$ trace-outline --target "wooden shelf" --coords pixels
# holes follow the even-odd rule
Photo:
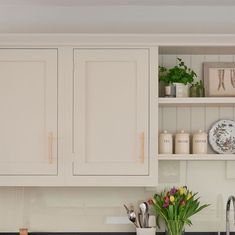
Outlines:
[[[158,160],[175,160],[192,161],[197,160],[203,161],[212,160],[216,161],[227,160],[235,160],[235,154],[184,154],[186,155],[178,154],[159,154],[158,156]]]
[[[230,105],[230,107],[233,103],[235,106],[235,97],[199,97],[193,98],[195,97],[183,98],[169,98],[161,97],[163,98],[158,98],[158,101],[159,105],[166,106],[170,106],[187,105],[187,104],[191,106],[198,105],[216,105],[218,106],[220,104],[226,105]]]

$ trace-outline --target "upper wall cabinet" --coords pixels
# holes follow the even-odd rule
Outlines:
[[[149,152],[148,145],[149,133],[148,126],[149,106],[148,102],[149,98],[149,49],[133,49],[110,48],[88,49],[74,49],[74,97],[73,128],[73,144],[74,162],[73,175],[80,175],[89,176],[96,175],[103,176],[107,175],[112,176],[147,176],[149,173]]]
[[[0,125],[0,175],[57,175],[57,49],[0,49],[0,92],[1,96],[0,103],[1,110]]]

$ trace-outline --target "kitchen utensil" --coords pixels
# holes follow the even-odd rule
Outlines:
[[[141,228],[143,228],[142,225],[141,213],[138,213],[138,219],[140,227]]]
[[[131,209],[129,209],[124,203],[124,206],[127,212],[128,218],[137,228],[139,227],[137,223],[136,215],[134,211]]]
[[[235,152],[235,122],[231,120],[220,120],[213,125],[209,132],[209,142],[214,151],[221,154],[234,154]]]
[[[139,216],[139,222],[141,227],[143,228],[147,228],[148,226],[148,204],[145,202],[144,202],[140,204],[139,207],[140,211]]]

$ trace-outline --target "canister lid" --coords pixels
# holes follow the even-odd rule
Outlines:
[[[201,130],[197,130],[199,131],[195,132],[193,136],[195,137],[196,136],[207,137],[207,133]]]
[[[183,131],[182,129],[180,132],[175,135],[178,137],[188,137],[189,135],[189,133],[185,133],[184,129]]]
[[[172,133],[168,133],[167,129],[166,131],[165,129],[162,133],[160,133],[161,136],[165,136],[172,137]]]

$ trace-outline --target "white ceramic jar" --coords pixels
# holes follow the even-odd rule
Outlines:
[[[181,132],[176,134],[175,137],[175,154],[189,154],[190,152],[190,138],[189,133],[185,133],[184,130],[181,130]]]
[[[199,131],[193,134],[193,154],[207,154],[207,152],[208,140],[207,142],[208,137],[207,133],[206,133],[201,130],[199,130]]]
[[[173,138],[171,133],[169,133],[166,130],[162,133],[160,133],[159,140],[159,153],[162,154],[172,154],[173,152]]]

